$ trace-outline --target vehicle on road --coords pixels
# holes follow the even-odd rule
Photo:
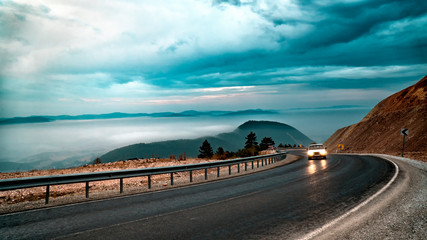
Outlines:
[[[327,153],[326,149],[323,144],[312,144],[308,146],[307,152],[308,160],[317,159],[326,159],[327,155]]]

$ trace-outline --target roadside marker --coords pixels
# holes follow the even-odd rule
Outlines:
[[[402,128],[400,132],[400,133],[403,137],[402,153],[402,157],[404,156],[404,152],[405,140],[405,136],[408,136],[409,134],[409,129],[403,128]]]

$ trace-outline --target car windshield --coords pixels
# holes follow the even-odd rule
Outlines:
[[[311,145],[310,147],[309,145],[309,150],[320,149],[324,149],[324,146],[322,145]]]

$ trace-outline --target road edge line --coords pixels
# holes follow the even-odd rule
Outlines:
[[[308,240],[313,238],[325,231],[328,228],[336,224],[353,213],[357,211],[361,208],[365,206],[374,199],[385,191],[396,179],[399,173],[399,168],[397,164],[393,161],[385,158],[383,157],[376,156],[392,163],[395,167],[396,171],[394,175],[390,181],[377,192],[361,203],[347,212],[340,216],[309,233],[300,238],[296,238],[299,240]]]

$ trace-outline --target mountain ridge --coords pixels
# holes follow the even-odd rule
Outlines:
[[[99,157],[102,162],[111,162],[135,158],[148,158],[154,156],[161,158],[166,158],[172,155],[180,156],[185,153],[187,157],[197,157],[199,148],[205,139],[210,143],[214,151],[220,146],[229,151],[236,151],[244,146],[246,136],[252,131],[256,133],[258,143],[265,137],[271,137],[277,144],[281,143],[288,144],[297,144],[307,145],[314,141],[293,127],[283,123],[268,121],[248,121],[241,125],[231,132],[219,134],[215,136],[202,137],[194,139],[184,139],[164,141],[152,143],[138,143],[115,149]]]
[[[230,111],[204,111],[188,110],[181,112],[176,113],[174,112],[167,112],[145,113],[127,113],[117,112],[101,114],[93,114],[71,115],[42,116],[15,117],[11,118],[0,118],[0,125],[12,124],[31,123],[50,122],[60,120],[84,120],[107,119],[127,118],[138,117],[155,117],[153,118],[162,117],[188,117],[211,116],[220,117],[233,116],[254,115],[275,114],[279,113],[275,110],[251,109],[246,110]]]

